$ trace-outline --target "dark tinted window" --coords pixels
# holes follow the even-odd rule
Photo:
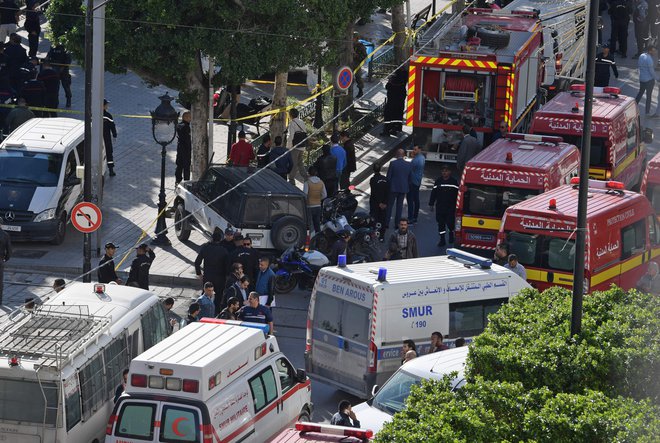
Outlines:
[[[62,155],[58,154],[36,153],[17,150],[3,150],[0,151],[0,177],[3,182],[18,183],[25,183],[34,184],[40,186],[57,186],[59,179],[63,160]]]
[[[41,424],[44,420],[44,413],[46,413],[44,422],[48,425],[55,425],[57,417],[58,399],[58,389],[56,384],[48,382],[42,382],[43,391],[38,382],[2,378],[0,381],[0,420],[5,421],[34,423]],[[46,404],[44,400],[45,394],[47,404],[50,409],[45,410]]]
[[[267,200],[267,197],[251,196],[245,199],[245,205],[243,213],[243,220],[246,225],[264,225],[268,223],[269,219]]]
[[[79,386],[76,373],[76,375],[74,375],[64,383],[65,401],[66,427],[67,431],[73,428],[81,419],[81,403]]]
[[[304,198],[296,198],[276,197],[274,196],[270,198],[270,217],[272,221],[285,215],[289,215],[297,217],[305,221],[305,213],[306,207]]]
[[[168,336],[169,330],[167,319],[162,306],[161,303],[157,303],[142,316],[141,321],[141,326],[143,337],[144,350],[147,350],[154,345],[158,343]]]
[[[156,404],[148,403],[131,403],[125,402],[122,406],[119,414],[119,418],[115,432],[115,436],[139,439],[140,440],[152,440],[154,432],[154,419],[156,408]]]
[[[509,248],[509,252],[517,255],[520,263],[524,266],[531,266],[546,269],[551,269],[561,271],[572,271],[574,267],[574,263],[575,245],[574,240],[570,240],[554,237],[514,232],[510,232],[507,237]]]
[[[449,322],[449,333],[450,337],[465,337],[477,335],[481,333],[487,325],[488,319],[488,315],[498,310],[501,305],[505,303],[509,299],[503,298],[498,299],[486,300],[472,302],[454,303],[449,304],[450,321]]]
[[[496,186],[491,186],[468,184],[464,201],[464,213],[467,215],[476,215],[498,217],[502,216],[508,207],[537,195],[541,191],[537,190],[514,188],[507,188]]]
[[[317,293],[315,302],[313,326],[316,328],[321,329],[336,334],[340,334],[340,323],[342,308],[342,301],[332,296],[326,295],[321,293]]]
[[[82,401],[82,407],[83,419],[87,419],[93,415],[109,397],[106,387],[102,358],[100,353],[79,370],[79,378],[81,387]]]
[[[622,247],[622,260],[629,257],[644,250],[646,242],[645,227],[645,220],[641,220],[631,225],[627,226],[621,229]]]
[[[604,138],[592,136],[591,140],[590,159],[589,166],[605,166],[609,163],[608,154],[608,150],[605,144],[606,139]],[[553,133],[549,133],[547,134],[539,134],[542,135],[561,136],[564,142],[575,145],[581,150],[582,144],[582,136]]]

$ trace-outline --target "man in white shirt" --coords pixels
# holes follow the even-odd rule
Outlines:
[[[306,179],[306,173],[302,163],[306,142],[300,142],[307,137],[305,124],[299,117],[299,111],[293,107],[289,112],[290,122],[287,131],[287,142],[286,146],[290,150],[293,166],[289,174],[289,182],[295,185],[295,181],[296,175],[301,175],[303,183]]]

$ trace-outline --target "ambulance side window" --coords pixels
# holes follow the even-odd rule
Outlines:
[[[637,125],[636,120],[632,120],[627,123],[627,135],[626,140],[627,152],[629,153],[636,149],[638,145],[637,134],[638,136]]]
[[[295,385],[295,373],[294,369],[286,358],[281,358],[276,361],[276,366],[279,376],[282,393],[286,392]]]
[[[249,380],[249,383],[255,408],[255,412],[258,412],[277,398],[278,394],[276,382],[272,368],[270,366],[262,371],[254,377]]]
[[[641,220],[621,229],[622,249],[622,259],[626,259],[636,253],[643,251],[645,247],[646,234],[645,229],[646,220]]]

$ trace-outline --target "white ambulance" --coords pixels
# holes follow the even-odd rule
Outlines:
[[[457,338],[464,337],[467,344],[486,327],[489,315],[521,290],[532,287],[510,270],[481,257],[454,249],[447,249],[448,255],[393,261],[321,268],[311,295],[308,314],[305,359],[307,372],[312,379],[318,380],[365,399],[370,396],[374,384],[382,385],[402,363],[402,340],[411,339],[416,343],[418,355],[428,353],[432,333],[438,331],[448,338],[444,343],[453,348]]]
[[[126,390],[116,404],[106,430],[106,442],[123,443],[164,442],[246,442],[262,443],[270,440],[279,433],[299,420],[309,421],[312,411],[310,381],[302,370],[296,371],[288,359],[280,351],[275,337],[266,335],[268,325],[212,319],[205,319],[201,322],[188,325],[131,362]]]

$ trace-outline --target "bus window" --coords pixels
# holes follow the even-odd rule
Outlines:
[[[141,319],[141,326],[145,351],[161,341],[168,336],[169,329],[166,317],[161,303],[157,303],[144,314]]]
[[[76,379],[78,376],[74,374],[67,382],[75,385],[75,388],[72,388],[71,392],[66,392],[67,390],[65,386],[65,403],[66,425],[67,432],[72,429],[75,425],[81,421],[81,406],[80,391],[78,383]]]
[[[133,438],[143,440],[153,441],[154,431],[154,419],[156,408],[156,404],[150,403],[136,403],[124,402],[119,416],[119,420],[116,429],[115,435],[119,437]]]
[[[487,325],[487,316],[491,313],[496,312],[503,303],[507,302],[506,298],[495,299],[457,303],[449,303],[450,320],[449,325],[449,337],[472,336],[480,334]]]
[[[94,414],[105,401],[109,398],[105,388],[106,387],[101,354],[99,353],[79,371],[82,399],[82,407],[83,419],[86,420]]]
[[[464,209],[464,213],[469,215],[501,217],[508,207],[518,203],[539,194],[540,190],[525,189],[517,188],[508,188],[496,186],[489,186],[468,184],[467,187]]]
[[[555,238],[549,239],[548,248],[549,253],[548,256],[548,267],[554,269],[566,271],[572,271],[574,267],[575,245],[574,240],[570,240]]]
[[[56,384],[51,382],[42,382],[43,387],[43,391],[37,381],[20,380],[4,378],[0,378],[0,404],[4,406],[0,410],[0,420],[4,421],[19,422],[36,423],[40,425],[45,419],[45,425],[55,425],[57,420],[58,396],[58,388]],[[46,405],[44,402],[44,395],[46,399]],[[46,414],[44,418],[44,411]]]
[[[198,433],[200,428],[198,411],[193,409],[177,406],[164,405],[163,410],[161,423],[162,423],[159,442],[196,442],[201,441]]]
[[[645,247],[645,220],[641,220],[633,224],[625,227],[621,229],[622,249],[622,259],[628,258],[634,254],[643,251]]]
[[[122,381],[122,374],[123,370],[128,368],[129,362],[125,336],[122,334],[114,339],[104,350],[104,357],[106,372],[106,387],[108,398],[113,398],[116,388]]]

